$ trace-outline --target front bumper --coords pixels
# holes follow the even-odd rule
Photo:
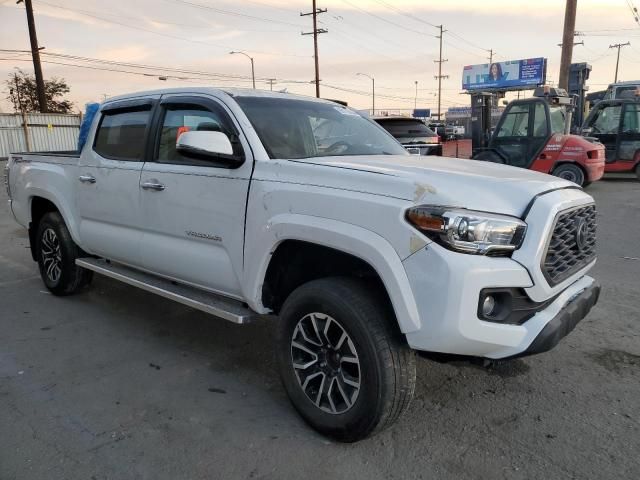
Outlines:
[[[567,304],[561,309],[557,315],[550,320],[525,351],[520,354],[514,355],[517,357],[536,354],[548,351],[557,345],[561,339],[568,335],[576,326],[589,312],[593,306],[597,303],[600,293],[600,285],[594,281],[589,287],[585,288],[582,292],[571,298]]]
[[[418,308],[420,317],[420,329],[405,333],[409,345],[416,350],[499,359],[532,354],[550,349],[563,337],[571,331],[597,301],[599,288],[593,278],[586,276],[579,277],[558,293],[554,293],[554,300],[519,326],[481,320],[478,316],[479,293],[485,288],[516,288],[529,289],[534,285],[527,269],[513,259],[466,255],[447,250],[435,244],[431,244],[406,259],[404,264]]]

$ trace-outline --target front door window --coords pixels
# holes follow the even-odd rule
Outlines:
[[[636,154],[640,149],[640,105],[633,103],[635,104],[627,104],[625,107],[618,151],[618,160],[629,161],[634,160]]]

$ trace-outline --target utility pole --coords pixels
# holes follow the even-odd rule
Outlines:
[[[573,46],[577,46],[580,45],[584,46],[584,41],[579,41],[581,42],[575,42],[574,41]],[[560,47],[564,46],[563,45],[563,43],[558,43],[560,44],[556,44]]]
[[[489,56],[488,58],[489,62],[490,68],[493,63],[493,59],[494,53],[493,49],[489,49]]]
[[[629,46],[631,45],[630,42],[627,42],[623,44],[620,43],[612,45],[609,46],[610,50],[612,48],[617,48],[617,59],[615,73],[615,78],[614,83],[617,83],[618,79],[619,64],[620,56],[620,51],[622,47]]]
[[[444,78],[449,78],[449,75],[442,75],[442,64],[448,60],[442,58],[443,40],[443,33],[447,31],[443,29],[443,25],[439,25],[440,35],[435,38],[439,38],[439,60],[435,60],[435,63],[438,63],[438,75],[434,77],[438,80],[438,121],[441,117],[441,102],[442,80]]]
[[[573,51],[575,32],[575,27],[577,7],[577,0],[566,0],[564,24],[562,46],[561,61],[558,86],[563,89],[568,90],[569,77]]]
[[[313,19],[313,32],[303,32],[302,35],[313,35],[314,41],[314,50],[315,72],[315,82],[316,97],[320,98],[320,90],[319,85],[320,81],[319,72],[318,45],[318,34],[326,33],[329,31],[323,28],[317,29],[317,14],[326,13],[327,9],[316,8],[316,0],[312,0],[312,5],[313,11],[308,13],[300,13],[300,16],[305,16],[312,15]]]
[[[418,109],[417,108],[417,104],[418,90],[418,82],[416,79],[415,84],[415,95],[414,106],[414,110]]]
[[[24,2],[26,10],[29,34],[36,82],[36,87],[39,107],[41,113],[47,113],[47,106],[44,81],[39,53],[40,49],[38,45],[33,9],[31,0],[19,0],[15,3],[20,3]]]
[[[267,81],[270,87],[270,90],[273,91],[273,86],[276,82],[276,79],[274,78],[268,78]]]

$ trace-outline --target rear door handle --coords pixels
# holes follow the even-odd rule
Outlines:
[[[92,184],[96,183],[96,178],[91,175],[81,175],[80,177],[79,175],[79,180],[84,183],[88,183]]]
[[[165,185],[160,183],[156,181],[149,181],[145,182],[140,185],[142,189],[149,190],[162,191],[166,188]]]

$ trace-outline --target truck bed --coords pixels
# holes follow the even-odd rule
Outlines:
[[[52,157],[58,156],[59,157],[71,157],[80,158],[80,151],[76,150],[69,150],[67,151],[52,151],[30,152],[14,152],[10,154],[13,156],[19,156],[32,155]]]

